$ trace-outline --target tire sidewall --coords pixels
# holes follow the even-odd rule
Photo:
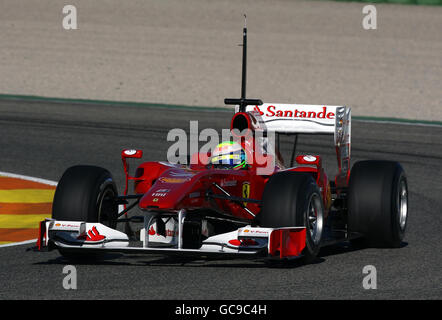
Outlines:
[[[311,235],[309,227],[309,208],[310,202],[315,194],[316,195],[319,196],[321,205],[321,212],[322,216],[321,219],[324,219],[324,209],[321,196],[320,191],[316,183],[312,179],[305,184],[305,189],[303,188],[299,189],[298,197],[301,201],[298,200],[298,206],[297,210],[299,210],[296,214],[297,217],[303,216],[303,221],[296,225],[306,227],[306,245],[302,253],[309,262],[315,259],[320,249],[321,243],[322,242],[323,228],[320,230],[321,234],[318,243],[315,243]]]
[[[118,208],[116,207],[111,209],[111,211],[106,214],[110,215],[108,223],[104,223],[103,219],[102,212],[99,212],[103,209],[103,201],[111,201],[105,198],[112,194],[114,197],[118,195],[115,183],[110,175],[111,174],[105,174],[97,181],[98,189],[96,192],[92,193],[90,203],[92,207],[89,213],[88,220],[90,221],[94,220],[96,222],[102,223],[107,226],[111,228],[116,228],[116,220],[118,217]],[[94,198],[92,195],[95,195]]]
[[[404,181],[407,195],[408,195],[408,187],[407,183],[407,179],[404,172],[398,168],[395,173],[395,177],[392,188],[392,200],[391,198],[392,206],[392,217],[391,215],[392,223],[391,228],[394,244],[393,242],[393,246],[398,247],[400,246],[405,234],[406,229],[408,220],[408,196],[407,196],[406,200],[407,212],[405,219],[404,228],[402,229],[400,225],[400,216],[401,218],[400,209],[400,189],[402,181]]]

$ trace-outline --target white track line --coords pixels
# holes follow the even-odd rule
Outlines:
[[[16,174],[5,172],[1,172],[0,170],[0,176],[15,178],[31,181],[49,185],[54,186],[58,185],[56,181],[49,180],[33,177]],[[33,243],[37,241],[37,239],[32,239],[30,240],[23,241],[21,242],[17,242],[0,245],[0,248],[7,247],[22,245]]]
[[[6,244],[0,245],[0,248],[7,247],[22,245],[33,243],[36,243],[37,239],[32,239],[30,240],[26,240],[26,241],[10,243]]]
[[[5,172],[1,172],[0,170],[0,176],[10,177],[13,178],[17,178],[25,180],[37,182],[53,186],[57,186],[55,185],[59,184],[55,181],[38,178],[34,177],[16,174]]]
[[[439,124],[425,123],[400,121],[383,120],[369,119],[355,119],[354,122],[377,123],[375,124],[386,124],[405,125],[410,126],[429,127],[435,127],[439,128],[442,127],[442,125]]]

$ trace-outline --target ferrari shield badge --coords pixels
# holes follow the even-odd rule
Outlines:
[[[249,198],[250,196],[250,182],[245,181],[247,182],[243,182],[242,187],[242,197],[245,198]],[[246,206],[247,206],[247,202],[243,202],[243,205]]]

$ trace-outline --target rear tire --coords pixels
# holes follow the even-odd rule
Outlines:
[[[52,218],[61,221],[72,221],[95,222],[101,223],[115,230],[118,216],[118,205],[114,202],[115,198],[118,194],[116,186],[111,174],[105,169],[99,167],[82,165],[68,168],[60,179],[55,192],[52,211]],[[64,256],[71,259],[77,259],[82,257],[82,255],[65,251],[61,249],[60,253]]]
[[[320,190],[314,179],[311,175],[306,173],[285,171],[271,176],[264,189],[263,196],[263,206],[259,217],[261,226],[273,228],[284,227],[306,227],[306,246],[302,252],[304,262],[308,263],[314,261],[319,251],[322,239],[324,220],[324,210]]]
[[[361,161],[356,163],[351,170],[348,193],[348,226],[349,232],[355,232],[361,234],[363,238],[355,242],[360,246],[362,244],[375,247],[388,247],[393,248],[400,247],[403,239],[406,227],[408,215],[408,188],[406,175],[402,167],[398,162],[388,161],[375,161]]]

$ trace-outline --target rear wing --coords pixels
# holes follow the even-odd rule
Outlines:
[[[290,134],[328,134],[334,136],[334,143],[336,148],[339,174],[336,178],[336,185],[345,186],[349,177],[351,137],[351,108],[343,106],[313,105],[267,103],[259,105],[249,105],[245,107],[245,111],[253,114],[265,131],[273,131],[277,133]],[[240,107],[236,105],[235,112],[239,112]]]
[[[335,145],[350,144],[351,140],[351,108],[343,106],[309,105],[267,103],[267,104],[257,105],[254,106],[250,105],[246,107],[246,112],[259,113],[258,119],[260,118],[261,122],[264,126],[266,131],[274,131],[278,133],[291,134],[296,134],[300,133],[307,134],[334,134]],[[239,106],[236,106],[235,111],[239,112]]]

